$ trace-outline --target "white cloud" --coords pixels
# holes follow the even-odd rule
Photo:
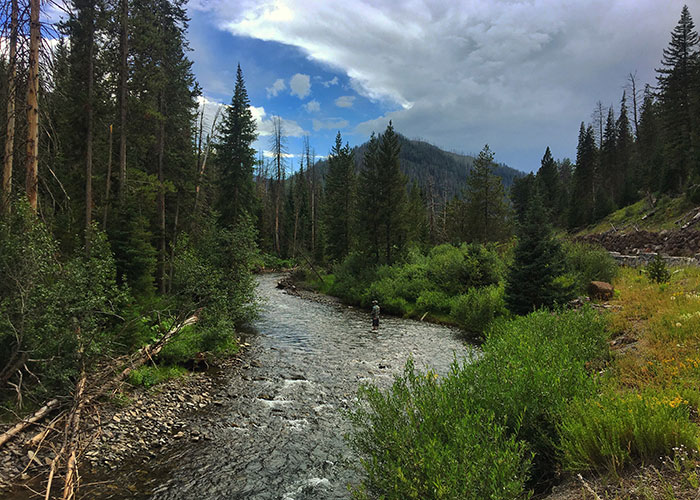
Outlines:
[[[321,82],[322,85],[326,88],[336,85],[339,83],[338,77],[336,76],[335,76],[330,80]]]
[[[277,96],[280,92],[286,89],[286,85],[284,79],[277,79],[271,87],[266,87],[267,96],[268,98]]]
[[[312,101],[307,102],[304,106],[307,111],[311,113],[320,111],[320,104],[319,102],[315,100],[310,100]]]
[[[263,156],[266,158],[271,158],[275,157],[275,153],[273,151],[269,150],[263,150]],[[280,155],[284,158],[295,158],[296,156],[295,154],[287,153],[283,153]]]
[[[335,101],[335,105],[338,107],[345,108],[349,108],[353,106],[355,100],[355,96],[351,96],[347,95],[346,96],[342,96],[338,97]]]
[[[309,95],[311,86],[310,80],[310,76],[308,75],[297,73],[291,78],[290,83],[291,95],[295,95],[302,99]]]
[[[274,131],[273,127],[272,116],[268,117],[264,107],[259,107],[251,106],[250,108],[254,118],[256,121],[258,136],[261,137],[271,136]],[[302,137],[308,133],[295,121],[281,118],[282,130],[283,135],[289,137]]]
[[[369,129],[393,119],[398,130],[410,136],[420,136],[451,149],[478,151],[487,141],[501,159],[501,151],[520,161],[526,151],[528,162],[541,154],[549,143],[555,156],[574,154],[579,121],[587,120],[596,101],[618,104],[627,73],[637,70],[640,83],[654,83],[654,74],[685,0],[586,0],[491,0],[431,1],[355,0],[343,3],[296,0],[216,0],[211,8],[218,12],[222,27],[235,34],[295,46],[304,52],[309,58],[347,74],[351,88],[360,95],[392,106],[394,110],[358,129]]]
[[[313,119],[312,124],[314,131],[318,131],[324,129],[342,129],[348,126],[349,122],[343,119],[337,119],[323,120]]]

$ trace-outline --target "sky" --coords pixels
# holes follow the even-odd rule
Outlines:
[[[526,172],[537,170],[546,147],[550,147],[555,158],[574,157],[580,122],[590,122],[597,101],[617,109],[630,72],[635,74],[639,89],[655,82],[655,72],[685,3],[700,24],[700,0],[645,0],[189,0],[191,58],[209,121],[218,103],[230,103],[237,66],[240,62],[259,133],[256,150],[270,150],[271,116],[281,116],[291,166],[296,167],[306,133],[317,156],[327,156],[338,131],[351,147],[365,142],[373,131],[381,133],[391,119],[396,130],[410,138],[422,139],[449,151],[476,154],[488,143],[497,161]]]

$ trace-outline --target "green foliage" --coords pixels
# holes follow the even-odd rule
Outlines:
[[[330,153],[328,161],[328,172],[326,176],[324,215],[324,223],[326,239],[326,249],[328,257],[331,262],[340,262],[349,253],[352,243],[353,212],[355,200],[355,169],[353,153],[347,143],[343,147],[341,133],[337,132],[335,144]]]
[[[188,372],[185,368],[178,366],[148,365],[144,365],[133,371],[129,374],[128,381],[131,385],[138,386],[142,386],[148,388],[161,383],[167,380],[183,377]]]
[[[128,299],[128,294],[117,286],[115,266],[105,235],[94,228],[90,255],[86,256],[82,253],[64,262],[59,261],[56,242],[24,202],[14,206],[12,216],[0,221],[0,325],[0,341],[7,347],[0,355],[0,365],[11,377],[26,364],[39,379],[46,390],[62,390],[72,385],[71,378],[77,374],[83,362],[88,365],[100,356],[117,350],[115,331],[118,320],[116,312]]]
[[[349,442],[363,457],[361,464],[367,474],[362,486],[354,492],[356,498],[415,499],[511,499],[523,497],[529,458],[524,446],[505,430],[492,413],[476,408],[461,394],[456,394],[450,384],[440,384],[435,373],[417,374],[410,359],[402,376],[397,377],[389,392],[383,393],[373,386],[363,386],[359,392],[360,402],[349,416],[355,430]]]
[[[565,241],[562,244],[566,271],[571,274],[574,281],[574,292],[581,294],[585,293],[588,285],[592,281],[598,281],[611,282],[619,274],[619,268],[617,264],[610,254],[604,248],[580,243]]]
[[[607,347],[604,325],[595,311],[589,309],[582,311],[567,311],[557,315],[546,312],[538,312],[508,321],[503,319],[496,321],[486,337],[481,355],[460,365],[455,363],[451,372],[440,379],[433,372],[416,373],[410,360],[405,370],[386,393],[373,386],[360,388],[358,402],[350,415],[353,428],[349,443],[359,452],[367,476],[357,497],[364,498],[518,498],[526,496],[525,483],[528,476],[537,483],[552,472],[559,438],[557,425],[560,417],[573,399],[590,397],[597,387],[586,367],[588,363],[605,355]]]
[[[594,310],[568,311],[557,314],[542,311],[508,321],[504,320],[496,321],[487,334],[482,356],[475,364],[464,366],[461,377],[467,377],[462,383],[470,388],[470,404],[493,411],[519,439],[527,441],[534,452],[539,474],[548,470],[554,460],[557,439],[556,426],[558,416],[574,397],[583,397],[591,394],[595,385],[586,368],[588,362],[605,356],[607,352],[607,336],[603,322]]]
[[[509,270],[505,289],[506,303],[509,310],[515,314],[525,314],[541,307],[551,307],[558,303],[563,303],[571,298],[571,290],[559,279],[564,273],[564,262],[560,244],[552,235],[551,227],[548,222],[547,215],[538,195],[530,200],[525,222],[519,227],[517,245],[514,252],[514,258]]]
[[[649,263],[645,270],[650,280],[660,284],[670,282],[671,274],[667,267],[665,261],[658,252]]]
[[[574,400],[566,410],[558,427],[561,440],[559,451],[563,468],[572,471],[595,470],[601,472],[619,473],[624,467],[633,463],[644,462],[649,463],[669,454],[675,447],[684,446],[690,449],[697,449],[700,432],[696,424],[691,420],[688,402],[676,394],[651,390],[640,393],[631,392],[621,395],[608,389],[600,396]]]
[[[427,289],[421,292],[416,301],[417,310],[421,313],[428,313],[446,315],[450,313],[452,306],[452,300],[445,292]]]
[[[489,286],[498,283],[504,274],[504,263],[493,247],[476,244],[463,244],[458,247],[448,244],[444,244],[435,247],[429,252],[427,265],[428,277],[436,286],[447,294],[454,295],[465,293],[469,288]]]
[[[469,335],[475,337],[482,336],[491,322],[496,318],[506,314],[503,288],[499,286],[491,286],[482,288],[470,288],[466,294],[453,297],[450,314],[452,319]]]

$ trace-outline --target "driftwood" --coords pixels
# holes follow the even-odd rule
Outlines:
[[[59,404],[59,399],[53,399],[47,403],[28,418],[23,420],[7,431],[0,436],[0,446],[1,446],[17,434],[27,427],[41,420],[54,408]]]
[[[93,401],[115,388],[133,371],[155,357],[184,327],[197,323],[199,310],[196,313],[169,330],[155,343],[147,345],[131,355],[121,357],[116,360],[123,368],[115,374],[113,369],[109,368],[91,377],[92,383],[87,384],[87,375],[84,368],[74,390],[72,409],[64,415],[59,415],[47,427],[32,438],[28,440],[28,444],[34,446],[41,445],[51,430],[56,430],[60,420],[65,419],[63,434],[63,444],[51,463],[44,499],[51,499],[52,484],[61,463],[65,463],[64,483],[61,500],[74,500],[79,483],[79,478],[77,466],[80,453],[80,441],[79,437],[82,411]],[[30,417],[23,420],[0,436],[0,447],[30,425],[37,423],[60,405],[59,399],[52,399]]]

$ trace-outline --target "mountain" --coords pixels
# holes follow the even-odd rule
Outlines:
[[[469,155],[464,155],[445,151],[424,141],[409,139],[399,134],[401,146],[400,157],[401,169],[408,177],[410,184],[415,181],[426,193],[432,181],[432,189],[436,196],[451,198],[456,195],[460,195],[466,181],[468,172],[472,167],[475,158]],[[495,173],[501,178],[506,189],[512,185],[514,179],[526,174],[503,164],[496,164]],[[353,148],[357,168],[359,169],[368,143]],[[317,163],[320,174],[324,175],[327,168],[327,160]]]

